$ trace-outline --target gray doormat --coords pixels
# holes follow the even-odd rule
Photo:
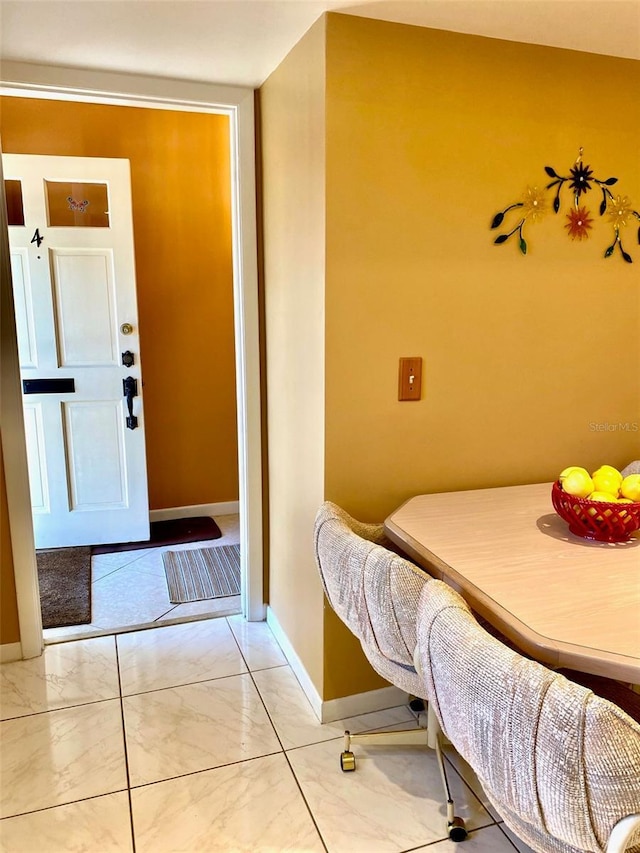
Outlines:
[[[91,623],[91,547],[71,547],[36,551],[43,628],[54,628]]]
[[[240,545],[230,545],[198,549],[164,552],[162,556],[169,593],[169,601],[176,604],[236,595],[240,593]]]

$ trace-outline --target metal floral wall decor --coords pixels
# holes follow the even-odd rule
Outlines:
[[[552,179],[544,188],[527,187],[520,200],[508,206],[494,216],[490,229],[499,228],[510,211],[517,210],[519,220],[511,230],[500,235],[494,240],[494,244],[502,244],[517,233],[521,253],[527,255],[527,243],[524,236],[525,225],[540,221],[552,208],[555,215],[561,211],[561,191],[569,189],[571,196],[571,206],[565,216],[564,228],[571,239],[581,241],[588,238],[595,219],[587,206],[587,195],[592,189],[599,188],[602,196],[599,206],[599,217],[607,216],[607,220],[613,230],[613,241],[604,252],[604,258],[611,257],[617,246],[624,261],[632,264],[632,256],[624,249],[621,237],[621,230],[630,224],[634,218],[640,221],[640,212],[635,209],[627,196],[613,193],[610,188],[619,182],[617,177],[610,177],[604,180],[597,178],[590,166],[583,163],[583,148],[581,147],[574,165],[566,176],[560,175],[551,166],[545,166],[546,175]],[[548,197],[553,190],[553,201],[549,206]],[[638,227],[638,244],[640,244],[640,227]]]

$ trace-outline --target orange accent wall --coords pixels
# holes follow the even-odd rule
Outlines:
[[[134,230],[144,392],[150,509],[238,500],[238,480],[232,273],[229,121],[228,117],[177,111],[6,97],[0,100],[0,127],[4,152],[11,153],[129,158],[131,165]]]

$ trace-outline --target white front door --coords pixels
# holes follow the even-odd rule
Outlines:
[[[128,160],[4,154],[3,163],[9,218],[9,236],[35,540],[37,548],[143,540],[150,537],[135,272],[129,164]]]

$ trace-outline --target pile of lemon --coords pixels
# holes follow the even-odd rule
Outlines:
[[[604,464],[591,474],[583,467],[571,466],[563,470],[558,478],[563,490],[569,494],[581,498],[588,498],[589,500],[613,503],[632,503],[640,501],[640,474],[631,474],[623,478],[622,473],[612,466]]]

